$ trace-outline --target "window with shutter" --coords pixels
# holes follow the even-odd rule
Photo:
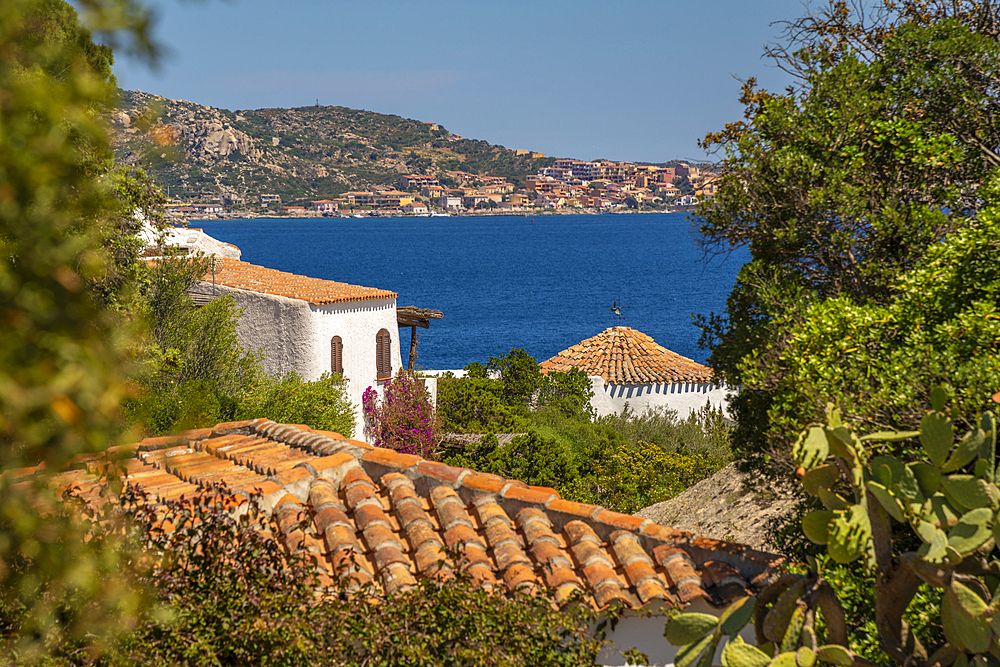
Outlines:
[[[343,359],[342,350],[343,346],[341,336],[334,336],[331,340],[331,373],[343,375]]]
[[[376,353],[377,379],[381,380],[391,378],[392,374],[391,367],[391,338],[389,332],[385,329],[381,329],[376,336]]]

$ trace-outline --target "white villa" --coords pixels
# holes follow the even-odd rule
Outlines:
[[[566,372],[576,368],[583,370],[590,378],[594,394],[591,404],[599,416],[620,413],[627,403],[634,412],[641,414],[649,410],[664,408],[675,409],[681,419],[710,403],[711,407],[727,409],[729,388],[715,380],[712,369],[675,353],[659,345],[649,336],[628,327],[616,326],[563,351],[540,364],[543,372],[555,371]]]
[[[227,258],[214,258],[212,267],[198,287],[199,296],[232,295],[243,311],[236,331],[241,343],[250,350],[265,349],[266,355],[263,364],[265,372],[278,376],[294,371],[307,380],[317,380],[324,372],[341,374],[347,382],[347,397],[355,405],[357,430],[359,438],[364,421],[361,411],[361,397],[367,387],[373,386],[381,395],[386,382],[401,366],[395,292],[292,274]]]

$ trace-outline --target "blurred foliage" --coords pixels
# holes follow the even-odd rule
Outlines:
[[[117,407],[126,389],[121,369],[132,339],[131,329],[98,305],[86,287],[102,283],[114,270],[116,257],[99,247],[122,210],[115,197],[120,180],[110,174],[110,153],[99,114],[114,95],[111,49],[95,44],[69,5],[58,0],[8,0],[0,4],[0,226],[0,452],[0,472],[45,461],[45,473],[59,472],[75,454],[113,445],[120,430]],[[140,600],[114,572],[126,556],[114,540],[104,543],[82,540],[85,529],[72,512],[42,512],[53,504],[44,474],[36,477],[36,487],[14,484],[11,475],[0,475],[0,627],[8,628],[15,618],[21,634],[4,636],[4,659],[29,660],[64,638],[84,639],[98,653],[108,632],[128,621]],[[100,29],[123,36],[130,47],[149,46],[144,11],[130,0],[85,0],[78,4]]]

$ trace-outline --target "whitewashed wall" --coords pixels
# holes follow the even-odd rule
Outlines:
[[[721,407],[728,415],[728,406],[727,395],[731,390],[724,385],[696,383],[633,385],[606,385],[600,376],[590,376],[591,384],[594,394],[591,404],[599,417],[620,413],[627,402],[633,413],[641,414],[649,410],[661,409],[665,407],[677,411],[679,419],[684,419],[692,412],[700,409],[710,403],[713,408]]]
[[[667,617],[665,613],[655,613],[649,617],[627,613],[606,637],[611,643],[598,654],[597,665],[625,667],[629,664],[622,656],[622,651],[635,648],[648,655],[650,667],[661,667],[674,664],[674,658],[679,647],[671,646],[663,636],[664,627]],[[697,599],[682,611],[703,613],[719,616],[723,610],[709,606],[703,599]],[[753,625],[751,620],[739,634],[748,643],[755,643]],[[719,664],[721,652],[725,641],[720,644],[712,664]]]
[[[384,381],[377,381],[376,352],[376,336],[379,330],[384,328],[391,336],[391,368],[394,376],[401,364],[395,299],[372,299],[363,301],[323,305],[311,305],[314,330],[313,337],[314,345],[304,376],[311,380],[319,377],[322,373],[331,371],[331,340],[333,336],[340,336],[343,344],[343,377],[348,380],[348,397],[355,406],[356,420],[355,438],[364,440],[361,400],[363,392],[371,385],[383,397]]]
[[[264,350],[263,370],[278,377],[294,370],[306,380],[316,380],[325,372],[331,372],[331,338],[340,335],[343,346],[343,374],[347,381],[347,396],[355,408],[355,438],[364,439],[361,399],[366,387],[373,386],[382,397],[384,381],[377,381],[376,352],[376,335],[380,329],[386,329],[391,337],[391,368],[394,375],[400,366],[399,333],[397,324],[395,299],[378,299],[317,306],[301,300],[221,286],[216,286],[220,294],[232,294],[243,311],[237,327],[237,336],[245,349]]]
[[[264,371],[275,376],[283,375],[294,370],[305,377],[304,361],[310,357],[314,332],[309,304],[301,300],[216,285],[214,289],[220,294],[232,294],[243,312],[237,325],[237,336],[244,348],[254,351],[263,350],[265,354],[262,365]]]

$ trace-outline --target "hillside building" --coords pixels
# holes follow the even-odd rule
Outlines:
[[[294,371],[306,380],[317,380],[324,372],[341,374],[347,383],[347,396],[355,407],[359,433],[364,423],[361,407],[362,394],[370,385],[382,396],[385,381],[391,378],[401,364],[395,292],[292,274],[228,258],[215,258],[198,289],[203,294],[214,296],[231,294],[243,312],[236,329],[240,342],[246,349],[266,351],[262,366],[266,372],[278,376]]]
[[[561,352],[540,364],[542,372],[582,370],[590,377],[594,396],[590,402],[599,417],[622,412],[626,404],[637,414],[664,408],[675,410],[681,420],[707,405],[727,410],[729,388],[715,379],[712,369],[660,346],[649,336],[628,327],[612,327]]]

